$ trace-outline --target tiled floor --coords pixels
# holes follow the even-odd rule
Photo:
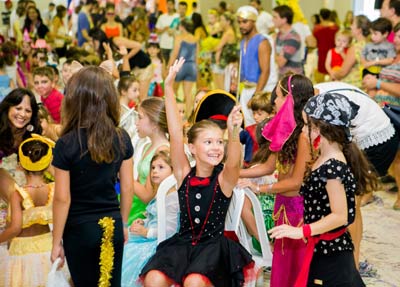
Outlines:
[[[396,211],[392,209],[393,204],[396,198],[397,194],[384,191],[374,193],[378,200],[362,208],[364,227],[363,239],[361,247],[361,260],[367,259],[376,269],[378,274],[378,278],[365,278],[365,282],[368,287],[400,287],[400,211]]]
[[[376,200],[372,203],[362,208],[364,232],[361,248],[361,261],[368,260],[377,272],[377,278],[363,278],[368,287],[400,287],[400,211],[393,211],[392,206],[396,197],[396,193],[392,193],[384,191],[374,192]],[[256,286],[269,286],[269,282],[267,278],[262,285],[260,282]]]

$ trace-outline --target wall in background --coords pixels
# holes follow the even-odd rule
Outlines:
[[[340,20],[343,21],[345,15],[348,10],[353,10],[354,2],[365,2],[362,0],[299,0],[299,3],[307,20],[310,21],[310,17],[314,14],[318,13],[321,8],[325,7],[329,9],[333,9],[337,11],[339,16]],[[219,0],[198,0],[201,12],[205,16],[207,13],[208,9],[218,6]],[[236,11],[238,7],[249,4],[251,0],[224,0],[228,3],[233,6],[235,11]],[[275,5],[275,0],[261,0],[262,5],[266,11],[270,12]],[[36,0],[37,5],[40,11],[45,11],[47,8],[50,0]],[[4,11],[4,4],[5,0],[0,0],[0,11]],[[55,4],[67,3],[67,0],[53,0]],[[18,0],[12,0],[15,8]],[[360,5],[356,5],[356,10],[359,9]],[[369,1],[375,1],[373,0],[366,0]],[[177,2],[180,0],[176,0]]]

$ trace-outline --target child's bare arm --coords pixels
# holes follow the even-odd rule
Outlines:
[[[22,204],[21,206],[22,199],[18,192],[14,191],[11,195],[10,201],[9,203],[11,207],[11,220],[10,224],[0,235],[0,243],[8,241],[12,239],[18,235],[21,232],[22,228]]]
[[[177,180],[179,186],[182,182],[184,178],[190,170],[190,165],[184,151],[183,128],[177,105],[173,88],[173,83],[174,85],[176,75],[182,67],[185,60],[184,58],[179,58],[181,59],[177,60],[170,66],[168,75],[164,81],[165,85],[165,104],[167,119],[168,126],[168,130],[170,137],[171,159],[174,175]]]
[[[241,151],[242,149],[239,137],[239,131],[243,118],[242,114],[240,112],[241,107],[237,104],[232,110],[228,118],[227,123],[228,133],[227,156],[225,163],[224,168],[220,175],[220,180],[221,188],[225,195],[229,197],[231,196],[233,188],[237,183],[239,177],[241,157]]]
[[[328,73],[333,80],[333,75],[331,66],[332,56],[331,58],[332,53],[330,49],[327,54],[326,60],[325,63],[325,67]]]

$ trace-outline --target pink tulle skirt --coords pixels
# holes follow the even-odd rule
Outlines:
[[[304,256],[305,256],[306,244],[302,239],[296,240],[285,238],[283,239],[276,239],[274,245],[272,268],[270,283],[270,287],[293,287],[302,265]],[[286,224],[293,226],[303,226],[303,199],[301,196],[289,197],[277,194],[274,207],[274,218],[276,226]]]

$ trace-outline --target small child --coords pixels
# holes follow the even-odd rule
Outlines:
[[[256,129],[257,125],[266,119],[273,115],[274,110],[273,106],[271,102],[271,93],[267,92],[261,92],[255,94],[248,103],[248,108],[252,110],[253,116],[256,123],[253,125],[248,126],[240,132],[241,143],[245,145],[244,164],[245,167],[248,167],[248,165],[252,159],[253,154],[258,150],[258,144],[256,136]]]
[[[62,78],[64,85],[64,96],[66,93],[65,91],[68,80],[70,79],[73,73],[72,72],[71,66],[73,61],[72,59],[68,59],[63,63],[61,72]]]
[[[157,213],[156,194],[159,186],[163,180],[172,174],[172,166],[168,150],[163,150],[155,153],[152,159],[151,164],[150,179],[152,187],[151,191],[143,191],[153,193],[155,196],[148,204],[146,210],[147,214],[145,219],[136,219],[130,227],[130,234],[128,242],[125,246],[122,267],[122,279],[121,286],[139,287],[143,285],[139,281],[139,273],[151,256],[155,253],[157,245]],[[179,206],[177,193],[175,187],[168,192],[166,197],[167,227],[166,225],[167,238],[173,235],[176,231],[178,222]]]
[[[52,246],[52,233],[49,226],[53,218],[52,211],[52,207],[54,188],[54,183],[47,184],[44,177],[44,173],[50,164],[52,159],[52,149],[55,143],[48,139],[38,135],[32,135],[35,137],[29,138],[21,143],[18,154],[20,166],[23,168],[26,176],[26,183],[22,188],[15,184],[15,189],[11,194],[9,204],[10,204],[9,225],[0,236],[0,242],[10,241],[9,252],[9,260],[6,272],[5,286],[42,286],[46,285],[47,276],[51,268],[50,253]],[[28,270],[22,273],[21,270]]]
[[[61,116],[60,113],[63,96],[55,87],[55,82],[54,84],[55,77],[53,69],[50,67],[38,67],[33,72],[34,88],[37,93],[40,97],[43,104],[49,112],[55,123],[60,123]]]
[[[181,120],[184,126],[187,122],[185,112],[186,111],[186,107],[185,102],[178,99],[177,98],[178,111],[179,115],[181,118]]]
[[[385,18],[379,18],[371,23],[371,43],[367,43],[362,52],[361,63],[364,68],[362,75],[363,77],[368,74],[371,74],[378,77],[380,70],[385,66],[392,64],[396,56],[396,52],[393,44],[387,41],[387,37],[392,29],[392,25],[391,21]],[[370,96],[375,94],[376,89],[367,91]]]
[[[61,133],[61,125],[59,124],[55,124],[46,108],[42,105],[40,105],[39,108],[38,115],[42,129],[42,135],[49,138],[54,141],[57,141]]]
[[[335,48],[333,48],[328,51],[325,63],[325,67],[330,77],[333,78],[332,76],[333,72],[340,69],[342,65],[350,44],[351,44],[352,40],[351,31],[343,30],[336,33],[335,38]]]
[[[171,158],[174,175],[177,181],[180,210],[180,224],[178,233],[158,246],[157,251],[144,267],[141,274],[144,278],[144,286],[169,286],[175,284],[186,286],[241,286],[245,280],[243,272],[244,268],[254,264],[249,253],[237,242],[224,235],[224,224],[233,189],[237,182],[240,167],[241,149],[238,133],[234,132],[235,126],[241,126],[243,119],[240,113],[240,107],[234,106],[227,119],[228,134],[227,155],[225,164],[221,164],[224,157],[223,131],[213,121],[205,120],[195,123],[190,130],[188,136],[190,149],[196,160],[196,166],[191,168],[184,151],[182,126],[178,116],[173,86],[176,75],[182,67],[185,59],[181,58],[172,65],[165,81],[166,93],[166,108],[171,145]]]
[[[122,76],[119,81],[117,88],[119,92],[120,96],[121,115],[120,122],[119,126],[125,129],[128,133],[132,141],[133,146],[135,146],[139,139],[137,134],[136,123],[138,119],[138,115],[135,107],[139,104],[140,86],[139,81],[135,77],[131,76]]]
[[[48,66],[47,65],[48,60],[47,51],[44,49],[35,49],[33,50],[32,59],[32,64],[33,68],[42,67]]]
[[[154,73],[153,78],[151,81],[150,86],[148,92],[148,96],[164,97],[163,84],[163,76],[165,73],[165,64],[162,58],[160,47],[158,43],[156,42],[149,42],[147,46],[147,52],[151,60],[153,67]]]

